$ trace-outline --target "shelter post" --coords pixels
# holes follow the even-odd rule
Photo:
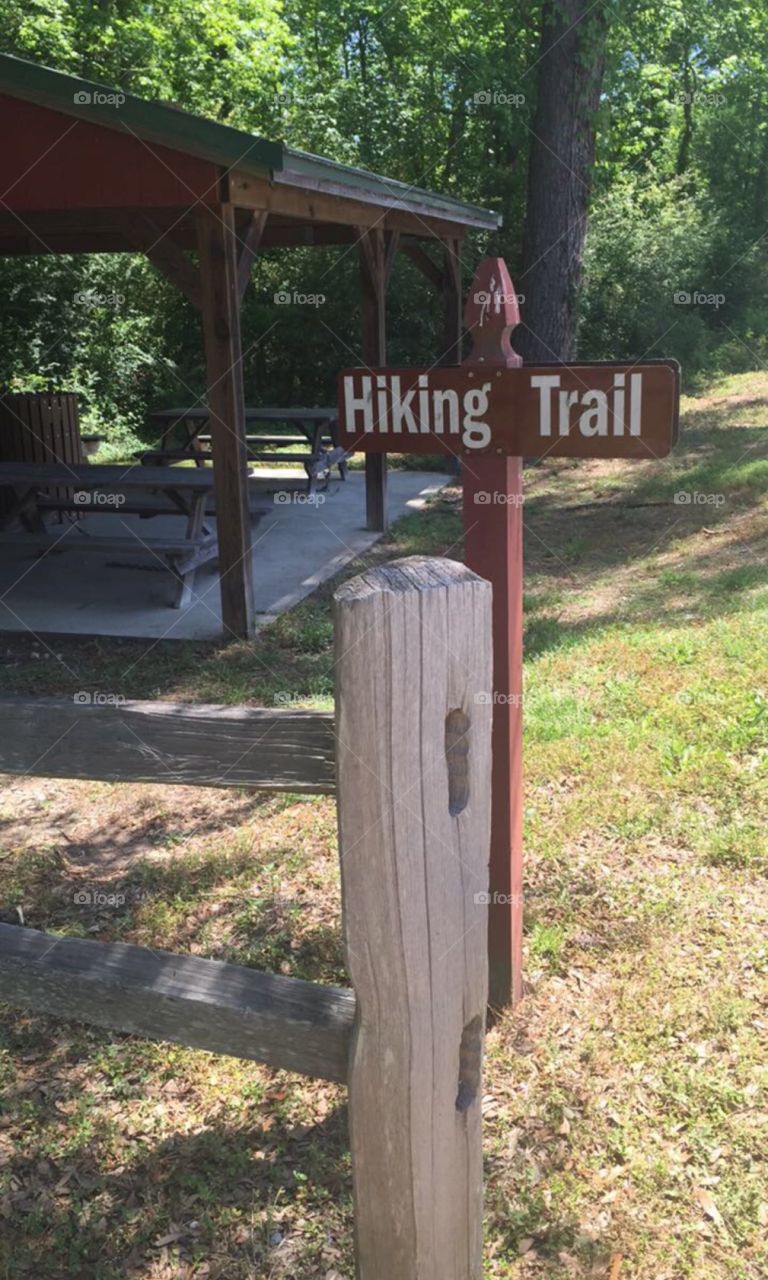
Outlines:
[[[461,239],[452,237],[443,240],[443,276],[442,287],[443,309],[443,328],[441,364],[461,364],[463,328],[462,316],[463,304],[461,273]]]
[[[395,233],[385,233],[381,228],[359,229],[358,241],[361,291],[361,342],[363,363],[372,368],[383,366],[386,362],[386,300],[387,286],[396,244]],[[387,527],[387,459],[385,455],[366,455],[366,522],[368,530],[385,531]]]
[[[199,205],[196,216],[200,270],[203,330],[207,376],[207,400],[210,416],[214,470],[222,619],[225,632],[242,639],[252,635],[254,618],[251,542],[240,323],[240,290],[238,280],[238,246],[233,207],[227,203],[214,206]]]

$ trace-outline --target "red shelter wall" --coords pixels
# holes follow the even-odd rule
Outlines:
[[[212,202],[217,198],[217,165],[110,128],[5,95],[0,95],[0,207],[20,211],[54,209],[189,206],[201,199]]]

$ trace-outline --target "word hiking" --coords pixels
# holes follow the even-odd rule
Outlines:
[[[460,436],[462,444],[469,449],[483,448],[491,441],[491,430],[484,418],[489,408],[490,381],[469,388],[461,394],[455,389],[430,387],[428,374],[419,374],[416,385],[404,392],[399,375],[362,376],[360,393],[356,394],[353,376],[344,378],[345,414],[347,429],[398,434],[428,434]]]
[[[340,443],[348,451],[416,453],[492,453],[530,457],[560,456],[653,458],[666,456],[677,439],[679,369],[674,361],[650,361],[626,366],[610,363],[506,367],[475,365],[421,369],[344,370],[339,379],[339,407]]]

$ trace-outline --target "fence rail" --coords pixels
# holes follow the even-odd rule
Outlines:
[[[289,709],[260,709],[139,701],[98,703],[77,700],[88,694],[65,698],[0,698],[0,772],[75,779],[178,784],[213,787],[240,787],[319,794],[335,792],[335,751],[333,714]]]
[[[345,952],[354,991],[318,985],[222,962],[127,945],[58,937],[11,925],[0,925],[0,999],[21,1007],[348,1083],[358,1280],[482,1280],[481,1080],[487,985],[487,903],[491,773],[491,588],[465,567],[447,560],[416,557],[371,571],[344,585],[336,594],[337,737],[331,715],[133,702],[113,706],[57,699],[0,699],[0,773],[331,793],[338,770],[338,804]]]
[[[157,1038],[336,1081],[346,1081],[348,1052],[355,1012],[355,995],[349,990],[312,983],[200,957],[177,955],[132,945],[56,937],[30,929],[0,923],[0,999],[31,1010],[79,1020],[149,1038]]]

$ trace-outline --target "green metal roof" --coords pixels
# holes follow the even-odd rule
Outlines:
[[[284,143],[272,141],[190,113],[160,101],[145,100],[110,86],[58,71],[6,54],[0,54],[0,92],[120,131],[131,132],[144,139],[209,161],[225,168],[290,181],[293,185],[332,189],[355,198],[365,198],[388,207],[417,211],[462,224],[494,229],[501,224],[500,216],[477,206],[291,148]],[[115,94],[120,96],[119,106],[115,106]]]

